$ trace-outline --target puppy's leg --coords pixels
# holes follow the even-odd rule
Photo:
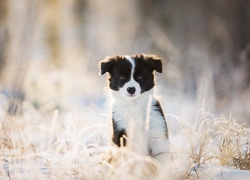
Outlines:
[[[161,164],[165,164],[169,162],[170,162],[171,158],[170,145],[167,139],[154,138],[150,138],[149,141],[149,143],[150,155],[160,162]]]
[[[126,146],[126,139],[122,137],[126,136],[126,130],[124,129],[119,128],[117,124],[114,120],[112,120],[113,124],[113,141],[118,147],[125,146]],[[121,138],[123,138],[123,144],[121,144]]]

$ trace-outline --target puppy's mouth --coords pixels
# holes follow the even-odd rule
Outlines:
[[[132,100],[133,100],[139,97],[138,93],[137,95],[136,93],[132,94],[127,93],[125,96],[125,98]]]

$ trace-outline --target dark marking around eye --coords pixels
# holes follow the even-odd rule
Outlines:
[[[138,80],[142,80],[143,78],[143,76],[141,75],[139,75],[135,78]]]
[[[122,75],[122,76],[119,77],[120,80],[126,80],[126,77]]]

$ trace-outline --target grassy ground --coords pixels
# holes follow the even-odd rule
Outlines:
[[[53,106],[41,112],[36,109],[28,102],[24,103],[22,115],[16,116],[8,116],[4,111],[6,107],[2,105],[1,114],[1,124],[0,159],[1,163],[0,174],[1,179],[81,179],[167,179],[171,176],[171,179],[226,179],[236,177],[246,178],[250,173],[250,171],[241,171],[236,169],[241,169],[250,170],[249,161],[248,129],[242,125],[238,124],[236,120],[231,117],[225,117],[223,116],[215,117],[210,113],[208,113],[203,106],[198,112],[194,123],[190,124],[185,120],[170,114],[166,114],[170,125],[170,130],[175,125],[178,129],[178,133],[172,133],[170,142],[172,147],[171,152],[172,156],[172,160],[162,165],[152,158],[139,155],[129,151],[124,148],[119,149],[113,146],[110,140],[112,133],[108,115],[102,106],[86,106],[66,111],[58,110]]]

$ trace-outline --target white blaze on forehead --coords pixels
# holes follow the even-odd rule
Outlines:
[[[134,59],[133,58],[129,56],[125,56],[126,59],[130,62],[132,66],[131,73],[131,80],[133,77],[134,70],[135,64]]]

